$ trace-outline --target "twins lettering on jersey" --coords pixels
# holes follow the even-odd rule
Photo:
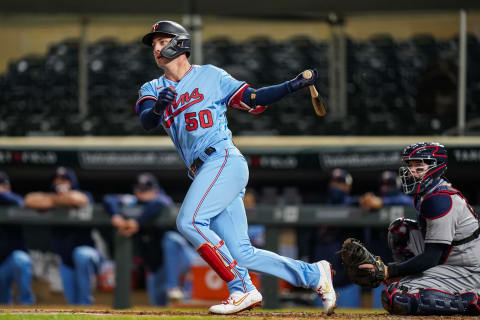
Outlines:
[[[187,109],[194,105],[203,101],[204,95],[200,93],[198,88],[196,88],[190,93],[186,92],[181,95],[165,109],[165,122],[167,129],[171,125],[175,117]],[[210,111],[207,109],[201,111],[197,113],[185,113],[185,120],[187,124],[187,131],[195,130],[198,126],[199,122],[202,127],[209,127],[213,125],[212,118]]]

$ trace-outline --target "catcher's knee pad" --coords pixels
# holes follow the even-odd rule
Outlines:
[[[455,293],[455,294],[434,289],[423,289],[418,293],[419,300],[417,313],[420,314],[430,315],[434,314],[441,315],[464,314],[480,314],[480,307],[478,304],[478,296],[475,292]]]
[[[407,292],[408,291],[402,288],[402,290],[395,285],[390,285],[389,287],[382,291],[381,299],[382,305],[389,313],[393,314],[408,315],[415,314],[417,310],[418,306],[418,300],[416,296]]]
[[[405,261],[423,252],[424,242],[423,236],[419,228],[417,221],[403,217],[392,221],[388,228],[388,245],[392,253],[392,255],[395,261]]]
[[[219,249],[224,243],[222,239],[215,247],[210,243],[206,242],[200,245],[197,250],[200,255],[209,265],[224,281],[229,282],[235,278],[235,274],[232,269],[237,265],[235,259],[232,263],[228,263],[219,251]]]

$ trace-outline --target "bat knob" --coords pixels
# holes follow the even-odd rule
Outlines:
[[[313,75],[311,70],[306,70],[302,72],[303,78],[308,80],[308,79],[312,78]]]

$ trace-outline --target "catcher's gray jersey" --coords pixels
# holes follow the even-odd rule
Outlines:
[[[425,236],[425,243],[437,243],[451,245],[451,249],[443,260],[443,264],[456,265],[480,269],[480,240],[479,238],[461,245],[455,245],[455,241],[460,241],[466,239],[473,234],[479,227],[479,222],[475,213],[461,193],[446,182],[442,182],[440,186],[436,188],[422,197],[417,205],[420,225]]]
[[[437,243],[451,245],[450,250],[443,258],[440,264],[417,275],[409,276],[402,279],[399,284],[404,285],[415,292],[420,288],[434,288],[450,292],[462,292],[480,289],[480,237],[478,237],[479,222],[477,216],[462,194],[444,180],[440,185],[416,201],[416,207],[418,212],[419,224],[421,228],[425,243]]]

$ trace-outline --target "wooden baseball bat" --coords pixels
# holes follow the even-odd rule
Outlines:
[[[309,87],[311,95],[312,101],[313,106],[315,111],[318,116],[325,116],[326,112],[326,109],[325,104],[323,99],[319,94],[315,86],[313,84],[309,86]],[[306,69],[303,73],[303,77],[306,79],[310,79],[313,76],[311,71]]]

